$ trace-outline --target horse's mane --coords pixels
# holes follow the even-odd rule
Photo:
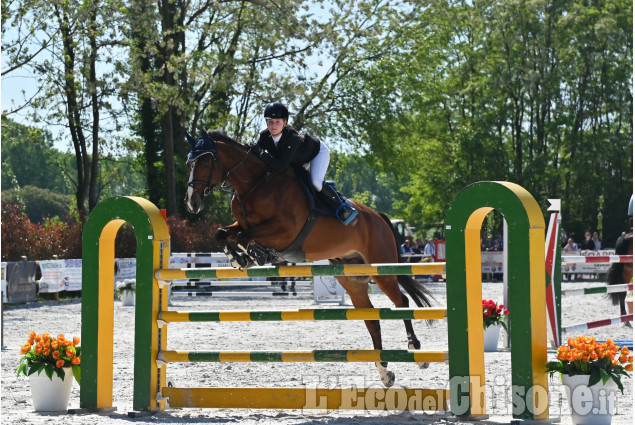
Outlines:
[[[240,143],[233,139],[229,136],[227,134],[224,130],[216,129],[214,130],[209,130],[208,133],[211,138],[216,141],[220,141],[228,143],[240,148],[246,151],[249,147]]]

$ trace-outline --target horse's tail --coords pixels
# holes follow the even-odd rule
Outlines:
[[[421,283],[416,280],[411,276],[407,275],[397,275],[398,282],[402,287],[414,301],[417,306],[422,307],[428,307],[432,306],[431,300],[433,297],[429,290]],[[393,234],[393,236],[397,250],[398,260],[399,264],[405,262],[405,258],[401,255],[396,232],[389,218],[384,213],[379,213],[383,220],[387,223]]]
[[[612,285],[625,284],[631,282],[625,282],[623,277],[624,271],[624,263],[613,263],[610,267],[607,276],[607,284]],[[632,234],[627,234],[619,237],[616,242],[615,255],[627,255],[632,252]],[[625,297],[625,293],[609,293],[607,295],[613,305],[619,305]]]

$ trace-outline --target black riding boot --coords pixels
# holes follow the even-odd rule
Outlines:
[[[321,193],[328,202],[336,211],[336,216],[346,225],[350,224],[354,226],[357,222],[357,217],[358,213],[356,209],[345,202],[341,198],[333,186],[324,182]]]

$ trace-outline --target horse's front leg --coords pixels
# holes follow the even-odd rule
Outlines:
[[[263,265],[267,263],[272,262],[277,259],[277,252],[269,245],[274,241],[284,235],[285,228],[277,221],[268,221],[246,230],[241,230],[238,234],[236,239],[238,247],[246,253],[252,261],[259,265]]]
[[[244,268],[252,266],[253,263],[244,250],[241,250],[236,242],[241,229],[237,222],[233,224],[218,230],[215,235],[216,241],[223,245],[223,250],[231,265],[236,268]]]

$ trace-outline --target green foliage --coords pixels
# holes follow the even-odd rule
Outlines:
[[[410,202],[396,205],[411,222],[441,221],[451,201],[463,187],[478,180],[508,180],[522,185],[544,205],[547,198],[563,198],[564,227],[579,237],[597,223],[599,196],[604,196],[602,224],[606,238],[611,241],[626,228],[626,207],[632,188],[632,2],[620,0],[590,4],[575,0],[554,3],[541,0],[530,4],[521,1],[472,3],[445,1],[413,5],[411,9],[394,12],[387,35],[376,49],[388,52],[382,58],[355,70],[351,78],[342,83],[345,103],[335,129],[341,135],[359,134],[356,144],[365,149],[384,170],[406,170],[412,177],[403,189],[411,197]]]
[[[65,219],[70,212],[70,205],[72,205],[72,197],[69,195],[64,195],[50,191],[50,190],[32,186],[26,186],[16,190],[7,190],[2,192],[2,203],[10,203],[22,205],[26,214],[33,223],[41,223],[50,218],[56,217]]]
[[[2,163],[2,190],[15,189],[25,186],[35,186],[52,191],[65,194],[70,193],[70,188],[64,174],[60,172],[61,165],[65,162],[66,156],[53,147],[53,140],[50,133],[36,128],[19,124],[6,117],[2,117],[2,145],[1,149]]]
[[[334,2],[282,0],[273,7],[268,2],[128,2],[66,3],[57,9],[39,0],[29,0],[3,8],[3,46],[9,72],[23,67],[38,76],[42,89],[35,100],[35,123],[55,122],[70,126],[62,137],[75,142],[84,128],[101,129],[100,134],[84,135],[86,152],[74,152],[82,165],[91,162],[91,143],[120,148],[126,160],[99,160],[99,183],[91,184],[92,194],[80,191],[76,209],[80,215],[86,198],[92,206],[99,196],[139,193],[173,213],[182,211],[185,180],[183,132],[222,127],[241,142],[250,142],[262,127],[262,106],[275,98],[289,104],[292,124],[350,153],[333,156],[328,178],[336,179],[343,194],[422,228],[425,223],[441,223],[452,200],[463,187],[480,180],[507,180],[523,185],[545,207],[547,198],[562,198],[564,226],[575,238],[598,225],[608,246],[627,227],[626,208],[632,189],[632,5],[628,0],[581,1],[478,1],[392,2],[343,0]],[[2,189],[32,185],[67,193],[90,176],[90,172],[78,173],[76,162],[50,155],[32,155],[50,148],[48,133],[21,130],[2,150]],[[218,194],[208,202],[208,214],[225,223],[231,221],[226,195]],[[63,52],[57,61],[29,53],[21,46]],[[74,64],[62,45],[61,34],[68,34],[76,55]],[[28,164],[20,163],[18,154],[4,154],[15,145],[34,160]],[[111,139],[121,127],[134,129],[120,145],[121,138]],[[100,126],[94,112],[110,117],[109,125]],[[97,57],[98,72],[94,79],[89,69]],[[81,121],[70,120],[67,112],[75,112]],[[498,225],[498,219],[491,219],[489,232]]]

